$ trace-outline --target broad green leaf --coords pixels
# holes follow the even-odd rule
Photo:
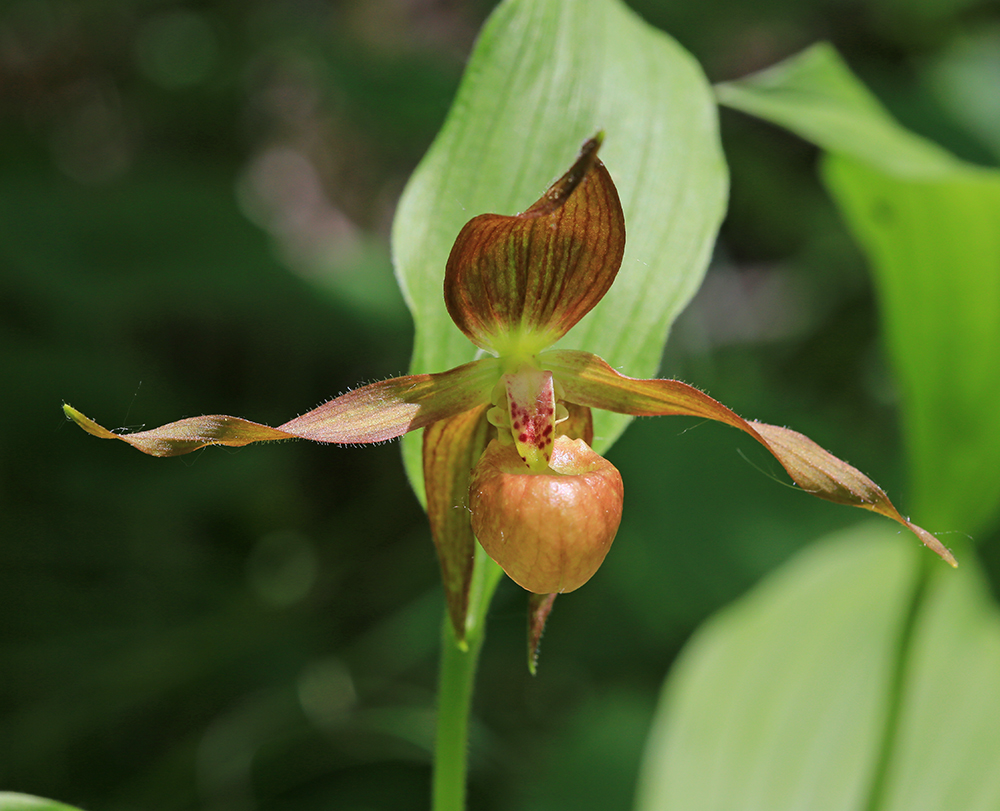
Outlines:
[[[994,811],[1000,807],[1000,614],[988,593],[986,584],[975,566],[963,566],[960,572],[934,572],[916,620],[913,649],[905,679],[897,742],[878,809],[886,811],[939,811],[944,808],[965,811]]]
[[[0,792],[0,811],[80,811],[75,808],[55,801],[30,795],[6,792]]]
[[[1000,617],[989,603],[973,563],[956,572],[926,566],[930,583],[916,615],[911,614],[924,564],[919,551],[882,526],[866,523],[814,545],[704,626],[690,642],[666,684],[646,752],[637,799],[637,811],[757,810],[780,811],[923,811],[995,809],[1000,801],[1000,627]],[[891,753],[883,780],[879,780],[881,755],[887,743]],[[905,655],[901,691],[895,659]],[[895,718],[891,735],[885,728]]]
[[[1000,401],[1000,172],[967,165],[938,147],[900,127],[863,86],[829,46],[817,46],[769,71],[716,88],[721,102],[789,128],[828,152],[823,176],[872,265],[881,302],[887,346],[897,375],[914,491],[912,497],[921,523],[936,528],[969,532],[982,529],[1000,515],[1000,478],[995,473],[1000,451],[1000,425],[995,404]]]
[[[817,543],[701,628],[688,645],[668,678],[648,744],[637,796],[637,811],[737,811],[763,809],[770,811],[824,811],[862,809],[872,781],[888,709],[894,657],[917,579],[920,550],[883,527],[865,524],[825,543]]]
[[[878,100],[854,75],[830,44],[820,43],[773,67],[741,80],[715,85],[716,95],[722,104],[780,125],[830,152],[851,155],[893,174],[922,176],[945,173],[963,164],[942,148],[900,127]]]
[[[912,502],[925,526],[971,532],[982,529],[996,519],[1000,505],[1000,423],[997,406],[1000,401],[1000,173],[964,171],[933,179],[897,178],[854,160],[835,156],[826,163],[825,175],[852,229],[873,263],[882,306],[885,339],[901,386],[904,434],[911,456]]]
[[[601,129],[606,133],[600,156],[618,188],[626,218],[627,238],[623,267],[606,298],[558,344],[595,352],[629,375],[647,377],[656,374],[670,324],[700,285],[726,203],[727,175],[719,144],[714,100],[699,66],[675,41],[644,23],[617,0],[509,0],[500,5],[484,27],[445,125],[405,190],[393,227],[393,251],[397,275],[417,326],[412,371],[440,371],[473,359],[477,350],[452,323],[444,307],[442,286],[447,257],[457,234],[469,219],[483,213],[514,214],[524,210],[572,164],[583,142]],[[627,416],[595,414],[595,447],[605,450],[627,425]],[[403,443],[408,469],[419,492],[419,439]]]

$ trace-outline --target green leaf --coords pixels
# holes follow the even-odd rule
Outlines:
[[[669,37],[645,24],[617,0],[509,0],[499,6],[483,29],[445,125],[408,185],[399,205],[393,229],[393,249],[397,275],[417,326],[412,371],[441,371],[474,358],[477,350],[452,323],[444,307],[442,285],[447,257],[460,228],[472,217],[484,213],[513,214],[525,210],[573,161],[582,142],[602,129],[606,134],[600,154],[618,188],[626,218],[627,240],[623,267],[606,298],[560,341],[560,346],[594,351],[628,374],[644,377],[655,375],[670,325],[700,284],[725,206],[728,179],[718,139],[716,111],[710,89],[696,61]],[[622,415],[595,415],[596,448],[607,449],[629,420]],[[419,440],[403,443],[408,470],[419,492]]]
[[[704,625],[688,645],[667,682],[649,742],[638,794],[640,811],[678,811],[764,809],[770,811],[860,809],[871,782],[881,740],[880,726],[888,711],[895,647],[916,582],[916,551],[882,529],[865,528],[827,544],[815,544],[734,605]]]
[[[0,792],[0,811],[79,811],[79,809],[51,800],[24,794],[4,792]]]
[[[996,475],[1000,452],[1000,421],[996,407],[1000,399],[1000,174],[959,170],[942,179],[911,179],[895,177],[851,159],[834,157],[825,166],[825,176],[852,230],[872,262],[882,306],[885,338],[901,388],[904,433],[911,459],[912,501],[923,522],[937,528],[977,532],[995,521],[1000,510],[1000,476]]]
[[[908,662],[896,750],[888,765],[886,783],[879,808],[888,811],[939,811],[943,809],[1000,809],[1000,615],[976,566],[963,566],[959,573],[936,572],[925,594],[914,631],[912,653]]]
[[[866,523],[814,545],[705,625],[692,639],[667,681],[647,748],[636,806],[638,811],[787,810],[881,809],[925,811],[998,807],[1000,789],[1000,618],[989,604],[973,564],[957,572],[930,567],[929,598],[913,616],[913,604],[920,596],[920,552],[883,527]]]
[[[856,78],[831,45],[820,43],[773,67],[740,80],[715,85],[716,95],[721,103],[784,127],[827,151],[853,156],[894,174],[922,176],[945,173],[963,164],[942,148],[900,127],[871,92]]]
[[[1000,515],[1000,478],[995,473],[1000,451],[1000,423],[995,414],[1000,399],[1000,172],[967,165],[938,147],[900,127],[858,81],[829,46],[817,46],[783,64],[747,79],[717,87],[721,102],[785,126],[828,151],[823,174],[850,227],[871,262],[882,307],[886,342],[897,375],[913,485],[912,502],[918,507],[920,524],[969,532],[984,529]]]

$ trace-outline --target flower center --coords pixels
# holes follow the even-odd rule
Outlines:
[[[513,443],[520,458],[532,472],[542,472],[548,469],[556,433],[556,426],[569,417],[566,407],[558,402],[558,385],[554,380],[551,372],[539,369],[531,361],[524,361],[511,373],[504,374],[494,389],[491,399],[494,405],[487,414],[489,422],[498,429],[498,438],[502,444]]]

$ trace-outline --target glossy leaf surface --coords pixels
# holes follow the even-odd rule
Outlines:
[[[947,173],[963,165],[943,148],[899,126],[873,94],[854,75],[830,44],[820,43],[777,65],[741,80],[718,84],[715,89],[721,103],[787,128],[809,141],[830,152],[850,155],[897,175],[924,176]]]
[[[902,705],[894,754],[887,765],[886,780],[878,807],[882,811],[937,811],[941,809],[1000,809],[1000,612],[990,596],[988,585],[976,566],[966,566],[960,573],[938,572],[932,577],[917,615],[911,655],[904,675]]]

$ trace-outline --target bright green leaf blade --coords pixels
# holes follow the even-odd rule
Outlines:
[[[939,811],[944,808],[965,811],[994,811],[1000,807],[1000,616],[976,567],[964,566],[960,572],[934,573],[915,627],[913,653],[907,675],[895,756],[888,769],[883,800],[878,807],[883,811]]]
[[[786,127],[829,151],[824,178],[872,264],[883,310],[886,338],[902,395],[902,410],[914,489],[912,503],[920,508],[919,522],[937,529],[978,531],[1000,517],[1000,480],[995,471],[1000,452],[1000,420],[996,420],[996,403],[1000,401],[1000,172],[970,166],[899,126],[828,46],[820,45],[764,73],[716,88],[721,102]]]
[[[29,795],[5,792],[0,792],[0,811],[79,811],[79,809],[51,800]]]
[[[695,635],[668,679],[647,748],[637,796],[637,811],[747,811],[766,808],[770,811],[842,811],[865,808],[880,750],[894,672],[894,659],[917,581],[919,552],[882,526],[865,524],[813,546],[707,624]]]
[[[607,133],[600,153],[617,186],[626,216],[627,244],[621,272],[608,295],[559,345],[593,351],[631,376],[655,375],[670,325],[699,286],[725,206],[728,179],[719,143],[714,99],[699,66],[675,41],[645,24],[617,0],[509,0],[498,7],[482,32],[446,124],[403,193],[392,232],[396,271],[417,326],[412,371],[439,371],[474,358],[476,350],[449,319],[443,303],[442,280],[451,244],[466,221],[481,213],[513,214],[525,210],[573,161],[581,144],[600,129]],[[606,449],[629,421],[621,415],[595,415],[596,448]],[[411,479],[419,486],[419,440],[403,444]]]
[[[740,80],[715,85],[716,95],[721,103],[784,127],[828,151],[852,155],[895,174],[925,176],[949,171],[962,164],[942,148],[900,127],[871,92],[857,79],[830,44],[820,43],[773,67]]]
[[[813,546],[704,626],[689,644],[667,682],[647,748],[637,805],[638,811],[746,810],[881,811],[992,811],[1000,806],[1000,618],[973,560],[957,572],[928,568],[928,586],[917,594],[922,558],[896,535],[875,524],[863,524]],[[883,781],[877,779],[877,767],[885,741],[892,746]],[[893,701],[898,702],[892,735],[884,729]],[[900,683],[893,677],[900,650],[906,655]],[[916,596],[921,598],[907,636],[908,620]]]
[[[902,417],[910,456],[914,506],[920,510],[921,521],[934,527],[974,532],[995,521],[1000,510],[1000,420],[996,417],[1000,396],[1000,173],[957,171],[945,177],[924,180],[893,177],[854,160],[834,156],[825,164],[825,175],[855,235],[872,261],[882,305],[884,330],[902,392]]]

